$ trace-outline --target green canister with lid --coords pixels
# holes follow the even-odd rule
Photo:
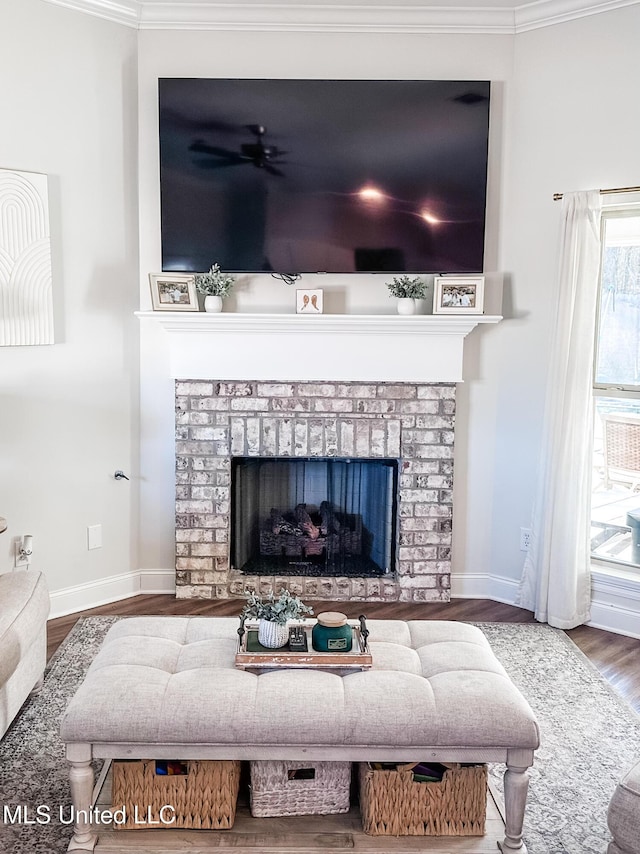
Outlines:
[[[312,630],[312,646],[315,651],[322,652],[346,652],[351,651],[353,642],[352,633],[352,627],[348,624],[346,615],[338,612],[324,612],[317,615],[317,621]]]

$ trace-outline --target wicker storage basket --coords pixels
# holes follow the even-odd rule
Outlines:
[[[350,811],[351,762],[292,762],[276,760],[250,761],[250,802],[252,816],[259,817],[342,813]]]
[[[152,827],[163,828],[226,829],[233,827],[240,779],[240,762],[228,760],[220,761],[185,761],[187,774],[169,775],[156,774],[156,760],[135,760],[131,761],[114,761],[112,768],[112,802],[114,811],[124,807],[126,821],[115,823],[116,829],[148,829],[152,821],[157,823]],[[161,811],[167,804],[169,808]]]
[[[483,835],[485,830],[487,779],[486,765],[460,767],[454,764],[446,770],[441,782],[414,782],[411,766],[400,766],[398,770],[374,770],[366,763],[361,763],[359,769],[360,806],[364,832],[373,835],[415,835],[468,836]]]

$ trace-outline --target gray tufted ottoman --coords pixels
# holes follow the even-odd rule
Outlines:
[[[640,761],[638,761],[626,774],[617,786],[609,805],[607,820],[613,838],[607,850],[607,854],[640,854]]]
[[[62,719],[61,736],[67,747],[74,810],[88,811],[93,787],[92,758],[269,759],[344,761],[401,761],[506,762],[505,785],[506,829],[502,850],[526,853],[521,832],[528,784],[527,771],[539,742],[539,732],[533,713],[492,652],[480,629],[458,622],[368,620],[373,669],[346,675],[306,670],[281,670],[257,674],[235,669],[237,618],[129,618],[114,625]],[[92,851],[96,843],[95,826],[80,812],[68,850]]]

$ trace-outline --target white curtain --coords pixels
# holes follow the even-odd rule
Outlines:
[[[559,263],[557,282],[556,324],[552,350],[536,498],[533,511],[531,544],[525,563],[517,604],[534,612],[536,619],[566,630],[588,621],[590,614],[590,548],[589,543],[593,424],[592,382],[600,252],[600,195],[598,191],[567,193],[563,197]]]

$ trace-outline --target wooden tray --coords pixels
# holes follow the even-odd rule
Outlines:
[[[257,627],[247,624],[245,632],[239,639],[235,662],[237,668],[254,670],[279,668],[354,671],[370,669],[372,665],[372,657],[363,639],[360,626],[351,624],[353,632],[353,649],[349,652],[318,652],[312,649],[311,638],[311,631],[314,623],[303,624],[307,635],[308,652],[292,652],[286,646],[279,649],[267,649],[257,642]]]

